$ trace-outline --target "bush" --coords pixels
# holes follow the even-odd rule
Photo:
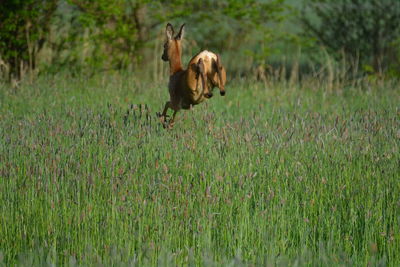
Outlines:
[[[334,2],[323,0],[310,0],[306,1],[302,11],[301,20],[303,24],[305,34],[316,39],[320,45],[321,44],[329,49],[329,51],[337,56],[343,53],[352,61],[353,65],[361,65],[365,71],[371,70],[376,73],[380,74],[392,68],[399,59],[396,49],[395,42],[400,36],[400,1],[396,0],[339,0]]]

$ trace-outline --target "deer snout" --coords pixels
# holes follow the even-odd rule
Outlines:
[[[161,57],[163,61],[168,61],[168,56],[165,52],[161,55],[163,56]]]

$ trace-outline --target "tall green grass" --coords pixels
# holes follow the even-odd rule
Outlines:
[[[396,266],[400,264],[400,121],[400,93],[392,86],[345,88],[331,92],[316,87],[288,88],[283,82],[268,86],[245,80],[230,81],[225,98],[217,96],[191,110],[179,112],[174,129],[164,131],[155,114],[168,98],[166,85],[142,82],[127,75],[114,75],[89,79],[61,75],[54,77],[42,78],[33,85],[23,85],[14,91],[3,84],[0,90],[0,265],[138,265],[329,265],[381,265]]]

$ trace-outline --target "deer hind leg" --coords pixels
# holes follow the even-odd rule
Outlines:
[[[218,80],[218,82],[215,78],[215,74],[214,77],[213,84],[217,85],[220,91],[220,93],[223,97],[225,95],[225,91],[224,84],[222,77],[222,75],[223,67],[221,63],[220,57],[217,53],[217,60],[213,59],[212,60],[212,64],[213,72],[215,72],[217,76]]]
[[[197,65],[197,69],[198,73],[197,72],[197,77],[201,78],[203,91],[204,96],[208,98],[210,98],[214,95],[210,91],[207,84],[207,77],[205,72],[205,68],[204,64],[203,59],[200,58],[198,61]]]

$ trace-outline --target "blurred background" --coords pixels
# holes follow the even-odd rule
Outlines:
[[[272,79],[296,82],[307,77],[324,77],[330,79],[350,80],[367,76],[376,79],[400,77],[400,0],[339,0],[335,1],[319,0],[210,0],[201,1],[189,0],[156,1],[136,0],[7,0],[0,3],[0,79],[7,82],[32,81],[40,75],[63,72],[90,75],[106,72],[127,71],[144,79],[158,81],[168,77],[168,66],[161,59],[165,26],[170,21],[177,30],[182,23],[186,23],[183,57],[184,64],[195,54],[204,49],[221,54],[228,71],[229,79],[244,77],[267,81]]]

